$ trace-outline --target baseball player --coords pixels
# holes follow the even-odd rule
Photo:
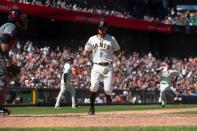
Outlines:
[[[65,65],[64,66],[63,73],[62,77],[61,82],[60,92],[59,93],[56,101],[55,108],[56,109],[60,108],[60,102],[65,92],[65,91],[69,91],[71,93],[72,107],[72,108],[76,108],[78,107],[75,100],[76,93],[74,88],[71,82],[72,74],[72,70],[73,58],[69,57],[71,58],[67,58],[66,61]]]
[[[161,73],[159,88],[160,89],[159,104],[162,106],[160,107],[165,107],[166,101],[166,97],[165,92],[169,89],[173,91],[173,93],[177,94],[179,93],[177,93],[175,88],[173,88],[173,84],[174,78],[182,78],[181,74],[179,73],[175,70],[171,69],[172,63],[170,62],[168,63],[167,63],[163,66],[157,69],[157,71]]]
[[[91,71],[91,78],[90,97],[90,108],[88,113],[89,115],[93,115],[95,114],[95,110],[94,105],[95,101],[96,93],[98,89],[100,80],[103,80],[104,86],[104,92],[105,90],[107,104],[111,104],[112,85],[113,69],[113,62],[114,54],[117,54],[115,55],[120,56],[120,47],[115,38],[112,36],[108,34],[106,34],[108,27],[106,22],[104,21],[100,21],[98,25],[98,34],[90,37],[85,46],[85,48],[83,54],[84,57],[89,56],[92,51],[93,63],[93,67]]]
[[[11,9],[8,16],[9,21],[1,26],[0,27],[0,114],[10,114],[10,112],[9,110],[4,108],[3,106],[4,106],[5,97],[7,92],[7,88],[9,83],[9,80],[10,78],[15,76],[20,72],[18,67],[12,64],[12,60],[9,57],[9,50],[16,44],[18,33],[19,35],[19,30],[21,30],[22,29],[24,25],[22,17],[21,18],[22,14],[21,11],[18,9]]]

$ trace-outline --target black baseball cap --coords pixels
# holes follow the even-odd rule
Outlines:
[[[64,60],[67,61],[73,61],[75,59],[72,57],[68,57]]]
[[[101,20],[103,21],[99,21],[98,28],[104,28],[108,27],[107,23],[106,22],[106,21]]]

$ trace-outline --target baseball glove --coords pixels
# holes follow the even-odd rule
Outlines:
[[[7,68],[8,73],[11,78],[17,77],[20,73],[21,70],[20,67],[17,66],[13,64],[8,67]]]

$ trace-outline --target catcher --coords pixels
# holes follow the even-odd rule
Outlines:
[[[18,9],[11,9],[8,15],[8,22],[0,26],[0,114],[6,115],[5,114],[9,115],[10,113],[10,111],[9,110],[4,108],[3,105],[4,107],[5,98],[7,93],[7,89],[9,84],[9,80],[15,77],[19,74],[20,70],[20,68],[15,65],[13,65],[13,61],[9,58],[9,52],[10,50],[16,43],[19,33],[20,30],[25,29],[24,19],[22,18],[22,14],[20,10]]]

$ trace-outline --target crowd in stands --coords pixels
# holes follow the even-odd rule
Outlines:
[[[89,13],[93,13],[108,16],[113,16],[123,18],[127,18],[142,19],[146,21],[153,22],[161,22],[167,24],[178,25],[182,25],[196,26],[197,24],[197,15],[196,11],[187,11],[189,10],[181,11],[177,11],[175,7],[170,7],[168,10],[163,8],[162,4],[158,5],[158,4],[153,5],[149,4],[146,0],[142,1],[133,1],[124,0],[126,1],[116,0],[111,1],[93,0],[7,0],[10,1],[19,2],[19,3],[36,5],[54,8],[60,8],[70,10],[79,11]]]
[[[81,11],[79,12],[93,13],[102,15],[107,16],[113,16],[123,18],[132,18],[143,19],[149,21],[157,21],[157,22],[162,20],[161,18],[163,14],[162,5],[155,5],[154,9],[153,7],[148,4],[146,0],[131,1],[127,0],[122,1],[118,0],[112,0],[114,1],[108,0],[109,1],[97,0],[7,0],[9,1],[20,2],[18,3],[37,5],[47,7],[56,8],[60,8],[68,10]]]
[[[18,79],[20,79],[11,81],[11,86],[16,86],[26,88],[60,88],[60,82],[64,64],[66,58],[70,56],[74,57],[73,76],[72,82],[73,82],[75,88],[88,89],[90,86],[90,74],[93,62],[89,60],[92,59],[80,57],[82,56],[83,47],[78,47],[77,50],[65,48],[55,47],[57,48],[52,48],[48,46],[39,47],[35,45],[33,41],[27,41],[24,47],[18,41],[16,48],[11,51],[10,55],[19,67],[21,65],[21,73]],[[160,59],[153,56],[151,52],[143,54],[136,52],[132,52],[125,54],[123,50],[120,58],[115,57],[113,67],[114,65],[114,75],[113,79],[114,83],[114,89],[125,90],[133,90],[154,91],[158,90],[158,87],[160,75],[155,70],[170,59],[173,61],[173,68],[180,72],[184,77],[175,83],[177,84],[173,85],[184,94],[187,95],[197,95],[197,84],[196,86],[197,78],[197,58],[184,58],[186,59],[170,58]]]
[[[169,8],[169,10],[168,15],[164,18],[163,23],[168,24],[177,25],[182,26],[180,25],[191,26],[196,26],[197,24],[197,11],[182,10],[181,12],[181,10],[177,10],[174,8]]]

